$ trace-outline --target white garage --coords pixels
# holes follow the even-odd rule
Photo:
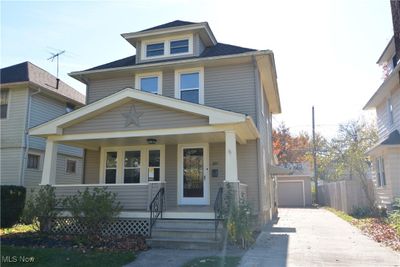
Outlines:
[[[278,207],[304,207],[312,205],[311,186],[310,176],[299,176],[290,175],[286,176],[278,176]]]

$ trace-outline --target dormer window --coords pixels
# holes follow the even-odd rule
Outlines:
[[[170,43],[170,54],[172,54],[187,53],[189,50],[189,41],[187,38],[186,40],[182,40],[172,41]]]
[[[143,40],[141,46],[141,59],[145,60],[156,59],[161,59],[169,57],[188,55],[193,55],[193,34],[186,34],[184,35],[174,35],[162,38]]]
[[[149,57],[160,56],[164,55],[164,44],[163,42],[161,43],[148,44],[146,48],[146,56]]]

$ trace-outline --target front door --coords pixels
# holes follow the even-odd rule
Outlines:
[[[178,204],[185,205],[207,205],[210,203],[209,198],[209,188],[208,165],[208,144],[202,145],[180,145],[178,151],[178,164],[179,172],[178,193],[179,195],[178,200]]]

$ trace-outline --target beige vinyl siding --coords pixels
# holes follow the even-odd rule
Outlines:
[[[213,206],[214,204],[219,187],[223,187],[224,185],[223,183],[225,179],[225,143],[210,143],[209,146],[209,168],[210,190],[210,205]],[[218,169],[218,177],[212,177],[212,169]]]
[[[122,185],[109,185],[101,187],[106,189],[108,191],[116,193],[116,200],[120,202],[123,207],[123,210],[147,210],[148,204],[148,184],[137,184],[133,185],[127,184]],[[75,194],[79,191],[83,191],[87,188],[92,189],[99,186],[90,186],[87,185],[83,186],[55,186],[56,190],[56,196],[59,198],[64,198],[67,196]]]
[[[173,144],[175,145],[166,145],[165,148],[165,177],[166,185],[165,192],[167,207],[176,207],[177,205],[177,149],[177,145]]]
[[[200,126],[208,125],[208,118],[194,115],[187,113],[155,105],[153,105],[138,101],[132,101],[124,105],[115,109],[107,111],[91,119],[89,119],[83,122],[64,129],[64,134],[90,133],[131,130],[158,129],[182,127]],[[126,119],[122,114],[130,111],[132,105],[134,105],[137,113],[141,113],[140,119],[140,127],[133,124],[125,127]]]
[[[94,80],[89,82],[87,89],[87,105],[93,102],[103,98],[128,87],[133,88],[135,84],[134,79],[133,73],[132,76],[128,76],[109,79]]]
[[[23,150],[22,148],[1,148],[0,151],[1,152],[0,159],[0,175],[1,173],[0,179],[2,185],[20,185],[21,181],[20,180],[21,162],[22,158]]]
[[[163,78],[162,87],[163,85],[162,95],[165,96],[173,98],[175,97],[174,80],[174,71],[172,70],[165,70],[163,73]]]
[[[194,47],[193,51],[195,56],[199,56],[203,51],[204,49],[204,45],[198,33],[195,33],[194,36],[193,43]]]
[[[66,103],[49,97],[39,93],[31,96],[30,121],[29,123],[31,128],[56,118],[66,113]],[[64,145],[60,144],[58,147],[58,153],[74,156],[83,157],[83,150],[79,148]],[[40,137],[29,136],[29,147],[33,149],[45,150],[45,139]]]
[[[83,166],[83,162],[82,158],[57,154],[56,179],[56,184],[80,184],[82,179]],[[41,182],[42,176],[42,172],[44,157],[44,152],[37,150],[28,151],[36,154],[40,154],[40,166],[38,170],[32,169],[28,169],[25,162],[24,171],[25,171],[24,178],[24,185],[28,188],[36,188]],[[76,168],[76,174],[70,174],[66,173],[66,159],[73,159],[77,161]]]
[[[237,144],[238,175],[240,182],[248,185],[247,192],[248,196],[248,200],[254,212],[259,212],[259,189],[258,178],[259,180],[257,157],[257,141],[249,141],[248,143],[243,145]]]
[[[25,87],[24,89],[9,89],[9,94],[8,113],[6,119],[0,119],[1,139],[1,148],[19,148],[24,146],[24,133],[26,125],[26,118],[28,98],[28,91]]]
[[[233,65],[213,67],[204,67],[204,87],[205,105],[249,115],[256,121],[256,109],[255,82],[254,66],[250,64],[243,64],[239,65]]]
[[[81,158],[63,155],[59,154],[57,159],[56,178],[56,184],[82,184],[83,170],[83,159]],[[76,162],[76,172],[74,173],[68,173],[66,172],[66,168],[67,160],[75,160]]]
[[[382,156],[384,160],[385,174],[386,185],[378,187],[377,174],[376,158],[373,158],[373,163],[372,178],[375,185],[375,194],[376,200],[379,204],[384,206],[388,206],[391,204],[393,196],[392,187],[392,181],[389,177],[390,162],[389,162],[387,153],[383,153],[385,154],[375,155],[378,156]]]
[[[378,105],[376,110],[377,116],[378,134],[380,139],[382,140],[386,138],[392,131],[396,129],[400,130],[400,90],[399,88],[393,92],[392,93],[391,97],[391,101],[393,108],[393,124],[390,123],[389,118],[387,102],[386,98],[382,103]]]
[[[84,183],[87,184],[98,184],[99,182],[100,159],[100,151],[86,150],[85,155],[84,179]]]

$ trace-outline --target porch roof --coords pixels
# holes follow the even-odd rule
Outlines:
[[[157,136],[167,134],[190,134],[215,132],[219,132],[229,130],[234,130],[238,137],[238,141],[242,143],[259,137],[258,131],[251,117],[244,114],[233,112],[211,107],[184,101],[177,99],[149,93],[130,88],[126,88],[121,91],[92,103],[79,109],[37,126],[30,129],[29,134],[36,136],[47,137],[56,140],[64,141],[71,140],[80,140],[129,137]],[[180,111],[191,114],[208,118],[208,125],[196,127],[189,127],[162,129],[139,129],[115,132],[117,131],[99,133],[71,134],[66,133],[63,129],[95,117],[107,111],[120,106],[133,100],[137,100],[146,103]]]

